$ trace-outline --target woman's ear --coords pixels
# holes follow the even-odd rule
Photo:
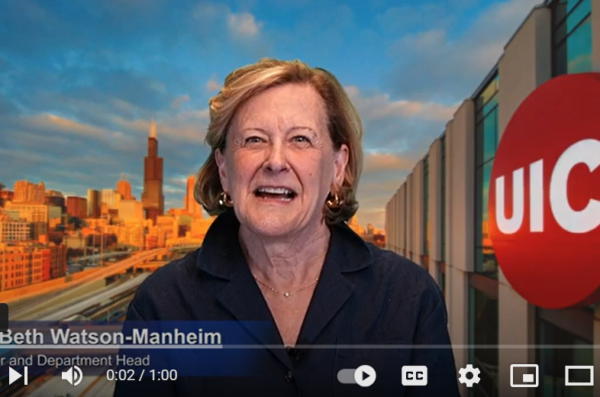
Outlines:
[[[224,191],[229,191],[229,189],[226,168],[226,158],[221,149],[217,147],[214,154],[215,160],[218,170],[220,181]]]
[[[346,169],[349,159],[349,150],[347,145],[342,144],[339,150],[335,152],[334,169],[334,184],[337,186],[341,186],[343,183],[345,177]]]

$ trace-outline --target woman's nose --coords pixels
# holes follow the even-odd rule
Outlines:
[[[285,145],[278,143],[273,143],[269,148],[265,165],[266,169],[272,172],[279,172],[287,169],[288,167],[286,155],[285,150]]]

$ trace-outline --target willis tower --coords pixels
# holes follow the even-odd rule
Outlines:
[[[156,126],[154,120],[152,120],[149,133],[148,142],[148,152],[144,159],[144,184],[142,196],[142,204],[146,214],[146,219],[152,219],[153,223],[156,224],[156,217],[164,214],[163,177],[163,159],[158,156],[158,142],[156,138]]]

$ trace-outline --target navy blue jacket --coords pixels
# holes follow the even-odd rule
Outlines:
[[[457,375],[447,328],[447,316],[443,295],[433,280],[423,268],[400,256],[366,243],[345,224],[332,226],[330,243],[321,275],[300,331],[298,343],[306,346],[335,345],[340,347],[297,349],[290,354],[282,347],[282,341],[262,293],[249,271],[238,241],[239,224],[233,210],[219,216],[211,226],[200,249],[157,270],[142,283],[129,307],[127,320],[138,321],[170,320],[269,321],[273,332],[254,336],[265,346],[259,377],[202,377],[180,378],[173,382],[117,382],[115,396],[278,396],[355,396],[458,397]],[[366,364],[376,369],[376,381],[369,387],[340,383],[336,376],[341,369],[354,369]],[[403,386],[401,373],[404,365],[423,365],[428,367],[428,386]],[[402,349],[370,348],[364,345],[403,345]],[[431,348],[434,344],[446,347]]]

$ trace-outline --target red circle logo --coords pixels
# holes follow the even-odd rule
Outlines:
[[[600,300],[600,72],[559,76],[539,86],[521,104],[506,127],[496,152],[489,185],[488,228],[498,263],[511,286],[527,301],[537,306],[547,308],[562,308],[587,305]]]

